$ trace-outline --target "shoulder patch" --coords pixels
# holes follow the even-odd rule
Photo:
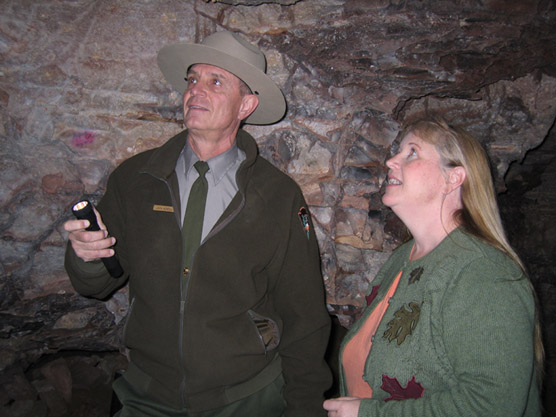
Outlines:
[[[306,208],[306,207],[303,206],[299,209],[298,214],[299,218],[304,231],[306,232],[306,236],[309,240],[310,232],[309,214]]]

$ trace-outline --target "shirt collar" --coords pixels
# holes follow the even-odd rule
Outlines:
[[[227,150],[227,151],[208,160],[209,169],[207,179],[208,181],[212,181],[214,185],[218,184],[224,177],[228,171],[234,167],[244,159],[244,158],[235,141],[231,148]],[[194,165],[199,159],[192,149],[188,142],[184,147],[183,155],[186,177],[191,169],[195,169]]]

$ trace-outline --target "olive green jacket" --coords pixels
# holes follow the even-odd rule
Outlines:
[[[129,348],[131,361],[129,378],[144,382],[144,389],[157,400],[177,408],[185,407],[193,412],[220,407],[262,388],[283,372],[286,383],[284,397],[287,403],[286,416],[321,416],[323,396],[332,379],[324,358],[330,327],[330,321],[325,305],[318,247],[311,220],[298,214],[307,207],[300,189],[293,180],[259,156],[254,139],[241,129],[237,137],[238,146],[247,154],[237,173],[238,192],[195,254],[189,276],[182,273],[182,242],[178,185],[174,169],[179,155],[186,142],[187,131],[180,133],[159,148],[136,155],[120,165],[109,178],[106,193],[98,207],[109,232],[118,239],[115,249],[125,273],[120,279],[110,278],[101,263],[87,264],[78,259],[68,244],[66,268],[76,290],[84,295],[103,299],[129,281],[130,307],[125,332],[125,344]]]

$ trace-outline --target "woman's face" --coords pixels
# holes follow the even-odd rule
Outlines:
[[[382,200],[385,205],[391,207],[397,215],[405,213],[410,214],[425,213],[432,213],[432,210],[440,208],[446,184],[446,179],[440,161],[440,157],[434,146],[424,141],[410,132],[401,142],[399,152],[387,161],[388,173],[386,190]]]

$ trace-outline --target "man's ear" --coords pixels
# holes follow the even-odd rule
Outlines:
[[[252,114],[258,106],[259,102],[258,96],[254,94],[247,94],[242,97],[242,101],[240,107],[238,117],[240,120],[244,120]]]

